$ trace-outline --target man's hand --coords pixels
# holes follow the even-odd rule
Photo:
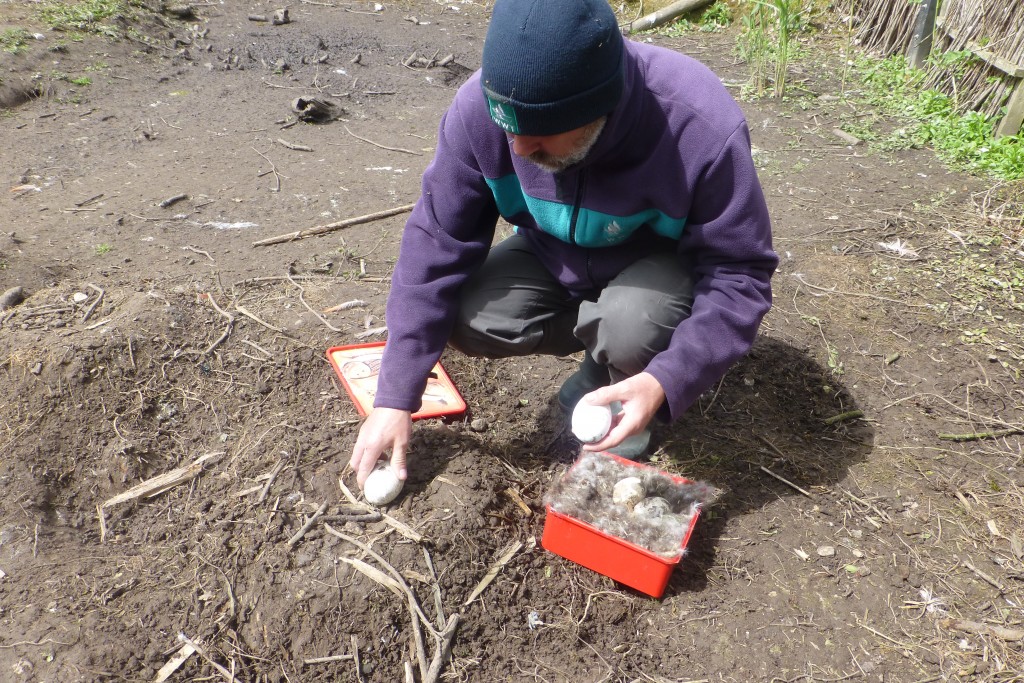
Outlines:
[[[645,429],[651,421],[665,399],[665,393],[659,382],[649,373],[641,373],[617,383],[601,388],[583,396],[580,400],[596,405],[608,405],[615,401],[620,401],[623,411],[613,417],[613,427],[605,438],[599,442],[583,445],[583,451],[605,451],[621,443],[624,439]]]
[[[391,451],[391,467],[398,478],[403,481],[407,478],[406,454],[412,431],[411,412],[386,408],[374,408],[360,429],[352,454],[349,466],[355,471],[358,485],[362,489],[368,476],[376,463],[389,448]]]

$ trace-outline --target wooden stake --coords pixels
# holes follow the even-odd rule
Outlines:
[[[340,221],[261,240],[253,243],[255,247],[288,242],[324,234],[349,227],[389,217],[408,212],[414,208],[415,204],[408,204],[397,207],[347,219]]]

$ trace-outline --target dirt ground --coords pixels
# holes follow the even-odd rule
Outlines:
[[[655,429],[653,465],[721,487],[724,495],[704,513],[662,600],[650,598],[543,550],[544,495],[580,451],[552,397],[576,360],[542,357],[483,362],[448,353],[442,359],[470,405],[464,418],[417,422],[408,488],[386,514],[406,527],[365,515],[339,486],[360,419],[325,359],[329,346],[382,340],[384,306],[404,213],[282,244],[253,246],[259,240],[413,203],[434,144],[438,119],[459,85],[479,63],[488,7],[480,4],[295,2],[287,24],[252,21],[279,6],[224,0],[195,4],[193,18],[141,11],[130,39],[70,41],[44,29],[26,54],[0,56],[4,193],[0,201],[0,292],[20,285],[27,299],[0,312],[0,681],[155,681],[207,681],[405,681],[408,662],[419,681],[824,681],[1024,681],[1024,522],[1021,363],[1021,193],[947,170],[926,150],[851,145],[833,133],[839,126],[893,126],[843,87],[844,45],[825,30],[806,43],[786,100],[744,99],[780,254],[775,306],[753,351],[677,423]],[[734,57],[736,29],[649,40],[705,60],[740,97],[750,70]],[[144,481],[189,465],[194,467],[161,492],[102,505]],[[297,120],[296,99],[335,101],[339,118],[321,124]],[[31,26],[32,2],[0,1],[0,26]],[[455,614],[450,660],[435,652]],[[493,567],[500,568],[478,598],[467,600]],[[191,651],[181,635],[200,648],[175,669],[174,656]],[[412,615],[407,588],[430,626]]]

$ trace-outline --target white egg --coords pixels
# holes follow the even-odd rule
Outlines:
[[[390,467],[380,467],[370,473],[363,487],[363,494],[369,503],[376,506],[386,505],[394,500],[402,490],[404,482],[396,476]]]
[[[625,506],[631,510],[641,501],[646,497],[646,491],[640,478],[636,477],[626,477],[615,484],[613,491],[613,502]]]
[[[637,503],[633,511],[637,515],[653,519],[660,518],[673,512],[669,503],[666,499],[659,497],[651,497],[644,499]]]
[[[571,428],[575,436],[584,443],[596,443],[604,438],[610,430],[612,421],[612,409],[606,405],[594,405],[579,400],[573,411],[571,419]]]

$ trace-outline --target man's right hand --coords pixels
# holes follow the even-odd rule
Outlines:
[[[398,478],[404,481],[407,476],[406,454],[412,431],[411,412],[387,408],[374,408],[360,429],[349,464],[355,472],[358,485],[362,489],[368,476],[379,459],[390,449],[391,453],[391,467]]]

